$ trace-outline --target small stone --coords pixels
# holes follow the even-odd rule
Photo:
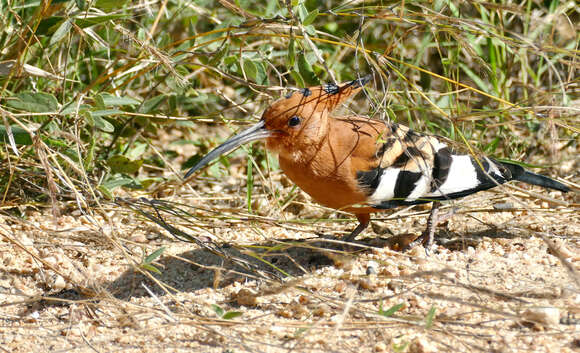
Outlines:
[[[400,271],[397,267],[391,266],[390,267],[386,268],[388,267],[381,268],[380,273],[381,276],[388,277],[399,277],[400,273]]]
[[[334,290],[338,293],[343,293],[345,290],[347,286],[347,285],[344,281],[340,281],[335,285]]]
[[[316,307],[312,310],[312,314],[318,317],[322,317],[331,312],[331,307],[326,304],[323,303]]]
[[[52,288],[56,290],[62,290],[66,287],[66,283],[63,277],[57,274],[52,285]]]
[[[383,342],[378,342],[374,347],[374,352],[387,352],[387,345]]]
[[[235,294],[234,293],[234,298],[236,301],[238,305],[245,306],[253,306],[257,305],[258,301],[257,300],[257,295],[250,290],[248,289],[241,289],[240,291]]]
[[[369,275],[373,274],[377,274],[378,263],[377,265],[377,263],[373,261],[369,261],[368,266],[367,264],[366,274]]]
[[[438,349],[430,342],[424,337],[420,337],[413,340],[413,341],[409,347],[409,353],[431,353],[438,352]]]
[[[359,287],[365,290],[374,291],[377,289],[376,280],[370,279],[372,278],[366,279],[366,278],[358,281],[358,283]]]
[[[146,237],[147,240],[150,241],[155,240],[159,238],[160,238],[160,234],[158,232],[152,231],[151,232],[147,232]]]
[[[142,233],[138,233],[130,237],[130,240],[136,243],[147,243],[148,241],[147,237]]]
[[[533,307],[528,309],[524,311],[523,316],[524,320],[551,326],[559,324],[560,320],[560,312],[558,308],[552,307]]]
[[[251,207],[252,205],[252,210],[259,215],[264,216],[268,214],[268,213],[271,209],[271,207],[266,199],[262,198],[257,198],[252,202]]]

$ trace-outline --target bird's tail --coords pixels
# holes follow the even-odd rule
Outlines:
[[[530,184],[561,191],[566,192],[570,191],[569,187],[557,181],[545,176],[541,175],[525,170],[522,166],[510,163],[504,162],[499,162],[512,173],[512,179]]]

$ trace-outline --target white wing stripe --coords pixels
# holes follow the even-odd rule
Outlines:
[[[374,202],[379,202],[392,199],[394,195],[395,184],[396,185],[400,170],[397,168],[386,168],[380,177],[380,181],[378,186],[372,195],[371,194],[370,200]]]
[[[424,195],[427,196],[442,196],[476,188],[481,183],[478,179],[476,170],[469,155],[453,155],[448,176],[444,183],[436,190],[431,193]]]

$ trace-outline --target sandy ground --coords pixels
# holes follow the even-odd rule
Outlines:
[[[236,174],[218,183],[203,177],[194,185],[172,189],[174,193],[160,197],[173,203],[156,205],[159,214],[145,202],[104,204],[83,215],[73,203],[62,205],[63,216],[55,220],[48,208],[9,209],[0,214],[1,309],[0,350],[18,352],[100,352],[119,351],[130,352],[189,351],[212,352],[518,352],[580,352],[580,215],[577,195],[533,189],[540,194],[571,203],[568,207],[544,200],[536,200],[511,189],[482,193],[454,203],[456,214],[437,234],[438,241],[428,257],[421,246],[405,253],[397,249],[421,233],[427,217],[428,208],[400,209],[378,215],[356,245],[344,246],[334,240],[357,225],[351,217],[318,207],[279,174],[270,175],[264,183],[257,181],[253,213],[246,212],[244,179]],[[130,205],[161,219],[190,235],[195,243],[180,241],[156,224],[131,210]],[[144,257],[163,247],[163,253],[147,266]],[[290,196],[295,197],[291,203],[280,202]]]

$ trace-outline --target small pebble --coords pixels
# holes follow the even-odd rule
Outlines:
[[[528,308],[523,314],[524,320],[538,323],[548,325],[558,325],[560,321],[560,312],[558,308],[552,307],[534,307],[532,308]]]
[[[408,351],[411,353],[434,353],[439,351],[433,344],[424,337],[420,337],[413,340],[413,341],[410,345]]]
[[[503,202],[505,203],[497,203],[493,205],[493,208],[497,210],[504,210],[513,209],[514,207],[512,203],[508,202]]]
[[[378,342],[374,347],[374,352],[387,352],[387,345],[383,342]]]
[[[377,263],[373,261],[369,261],[368,266],[367,264],[366,274],[369,275],[373,274],[377,274],[378,263],[377,265]]]
[[[66,283],[63,277],[57,274],[52,285],[52,288],[56,290],[62,290],[66,287]]]

